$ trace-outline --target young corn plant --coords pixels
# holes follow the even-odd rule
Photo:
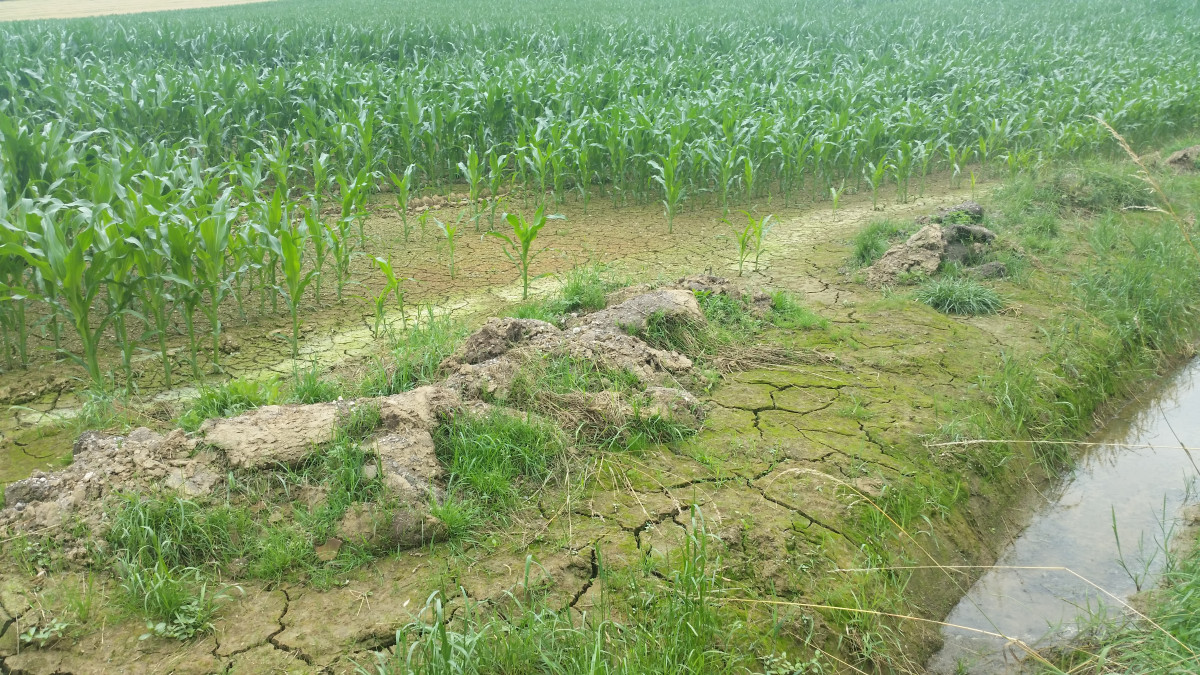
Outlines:
[[[279,237],[273,241],[278,247],[276,252],[279,258],[283,274],[283,283],[276,288],[285,301],[291,316],[292,328],[291,344],[293,362],[298,358],[298,348],[300,332],[300,304],[305,291],[317,273],[315,269],[304,272],[305,253],[307,246],[307,231],[302,227],[294,227],[289,225],[280,231]]]
[[[190,221],[178,217],[167,220],[165,224],[165,233],[167,241],[167,250],[170,254],[170,278],[176,290],[175,296],[184,320],[188,340],[189,356],[194,378],[200,379],[197,339],[195,324],[195,314],[203,299],[202,292],[195,281],[197,277],[194,252],[199,248],[196,229]]]
[[[394,187],[394,193],[397,203],[397,209],[401,217],[405,243],[408,243],[410,235],[410,225],[407,217],[409,200],[412,194],[413,182],[413,172],[416,166],[410,163],[401,176],[393,172],[389,175]]]
[[[484,179],[480,157],[472,144],[468,149],[465,162],[459,162],[458,167],[462,175],[468,184],[469,196],[473,213],[478,214],[481,194],[484,183]],[[475,217],[475,228],[478,233],[478,219]]]
[[[488,178],[489,200],[489,228],[494,229],[496,210],[501,198],[500,191],[506,178],[505,171],[511,155],[506,153],[498,155],[493,147],[488,153],[488,165],[489,169]]]
[[[375,334],[379,334],[381,323],[384,317],[384,308],[389,294],[394,294],[397,306],[400,313],[403,327],[407,329],[407,321],[405,309],[403,283],[412,279],[401,279],[396,275],[390,255],[386,258],[374,257],[373,262],[385,276],[386,282],[384,289],[378,294],[374,300],[376,315]]]
[[[232,225],[237,219],[238,209],[228,203],[231,194],[227,191],[213,207],[211,213],[200,220],[198,231],[198,246],[196,250],[196,283],[208,296],[208,301],[202,309],[210,324],[212,343],[212,366],[215,372],[219,370],[221,324],[220,311],[221,304],[232,285],[236,270],[229,270],[227,252],[230,246]]]
[[[98,307],[96,302],[116,261],[108,250],[93,245],[97,235],[91,224],[85,224],[76,231],[73,238],[68,241],[66,227],[59,223],[52,210],[37,214],[42,235],[34,242],[38,247],[23,247],[6,244],[0,249],[0,253],[19,256],[40,273],[50,294],[42,296],[42,300],[59,307],[72,323],[81,342],[83,355],[67,354],[70,358],[84,367],[95,386],[102,388],[106,385],[99,363],[99,345],[105,329],[124,308],[109,305]],[[99,319],[95,326],[91,325],[93,316]]]
[[[536,251],[532,250],[534,242],[547,221],[543,206],[539,206],[531,220],[527,220],[517,214],[504,214],[504,218],[512,228],[512,235],[490,230],[484,235],[493,237],[501,241],[502,253],[517,267],[522,283],[522,300],[527,300],[530,284],[530,266],[533,261],[546,247]]]
[[[450,278],[454,280],[456,271],[455,264],[456,238],[457,234],[466,215],[466,211],[462,211],[454,224],[448,224],[435,217],[433,219],[438,228],[442,231],[447,243],[449,255],[449,268]]]
[[[314,260],[314,301],[319,307],[321,300],[321,284],[326,257],[330,249],[326,230],[320,221],[319,212],[308,207],[301,207],[303,215],[303,225],[307,241],[312,241]]]
[[[677,213],[683,194],[684,177],[681,166],[682,158],[683,139],[672,140],[667,153],[660,157],[661,162],[648,159],[648,165],[654,169],[656,173],[651,177],[663,190],[663,199],[668,225],[668,232],[673,234],[673,221]]]

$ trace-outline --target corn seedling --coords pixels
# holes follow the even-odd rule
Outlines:
[[[543,206],[539,206],[532,219],[528,220],[517,214],[504,214],[504,218],[512,228],[513,232],[511,236],[497,231],[489,231],[484,234],[501,240],[502,252],[517,268],[522,282],[522,300],[527,300],[530,282],[530,266],[533,261],[545,248],[536,251],[532,249],[535,240],[547,221]]]
[[[403,327],[407,328],[407,321],[405,312],[404,293],[402,286],[403,282],[412,279],[402,279],[397,276],[393,267],[390,255],[386,259],[379,257],[372,258],[375,264],[385,276],[386,281],[385,288],[375,297],[376,317],[376,332],[378,333],[380,323],[383,317],[383,309],[389,294],[394,294],[398,310],[401,316]]]
[[[409,164],[402,176],[398,176],[394,172],[389,175],[394,187],[394,193],[397,203],[397,209],[402,220],[403,233],[405,242],[409,242],[410,228],[408,218],[408,205],[412,190],[412,176],[415,165]]]
[[[484,178],[480,158],[473,144],[468,149],[465,162],[459,162],[458,167],[468,186],[472,212],[478,213]],[[478,219],[475,219],[475,227],[478,232]]]
[[[277,287],[280,294],[288,305],[292,325],[291,344],[293,361],[298,358],[298,347],[300,331],[300,303],[305,291],[317,273],[315,269],[305,272],[304,268],[307,232],[304,228],[289,227],[282,229],[278,238],[272,241],[278,245],[277,254],[281,264],[284,283]]]

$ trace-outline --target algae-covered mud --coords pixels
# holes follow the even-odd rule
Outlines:
[[[539,237],[539,245],[548,247],[534,269],[533,292],[536,298],[554,292],[566,270],[593,262],[609,266],[614,278],[641,279],[671,278],[706,269],[735,276],[738,250],[729,226],[721,223],[719,209],[680,214],[671,236],[646,225],[661,217],[659,209],[629,206],[615,209],[605,201],[585,209],[578,203],[561,204],[557,210],[563,217]],[[205,377],[212,385],[233,378],[287,380],[312,368],[352,370],[386,352],[388,339],[379,333],[374,314],[366,298],[378,292],[379,278],[371,275],[369,259],[355,259],[364,269],[363,288],[347,294],[346,302],[314,313],[302,327],[298,361],[291,358],[286,319],[275,312],[245,323],[235,315],[228,317],[226,349],[219,373]],[[432,233],[413,233],[411,242],[402,243],[400,218],[383,203],[374,205],[365,227],[373,243],[372,255],[390,256],[413,277],[405,284],[406,316],[420,310],[466,322],[479,321],[520,301],[521,291],[509,263],[492,240],[465,236],[456,249],[456,277],[450,278],[446,248]],[[0,413],[0,483],[27,477],[32,470],[56,467],[69,458],[72,435],[58,431],[64,421],[68,427],[88,400],[87,385],[75,364],[63,360],[38,364],[33,369],[0,374],[0,399],[9,405]],[[876,213],[865,198],[848,197],[836,212],[797,207],[774,209],[775,224],[767,238],[768,251],[744,273],[764,286],[778,285],[818,295],[822,302],[836,303],[838,291],[817,275],[810,259],[817,247],[849,238],[855,230],[883,214],[905,219],[970,197],[969,189],[952,190],[945,179],[930,182],[927,194]],[[177,415],[197,391],[197,384],[187,381],[165,388],[156,355],[144,353],[134,357],[137,391],[129,400],[141,425]],[[386,306],[384,324],[401,331],[404,324],[395,305]],[[177,370],[187,372],[185,345],[171,349]],[[448,220],[456,212],[442,205],[430,211]],[[108,363],[119,370],[119,354],[110,351]]]
[[[1166,521],[1178,499],[1180,456],[1080,446],[1195,354],[1200,300],[1200,146],[1196,145],[1200,19],[1185,0],[955,3],[946,0],[840,3],[506,0],[441,3],[280,0],[177,14],[0,23],[0,471],[0,673],[696,674],[909,673],[976,667],[953,651],[982,634],[1026,655],[1022,665],[1054,671],[1056,660],[1112,671],[1110,656],[1155,643],[1143,672],[1199,671],[1200,553],[1194,564],[1142,558],[1148,501]],[[1020,610],[969,593],[998,584],[996,561],[1025,561],[1024,542],[1078,542],[1037,564],[1083,570],[1107,598],[1129,590],[1110,565],[1115,536],[1133,585],[1164,585],[1131,601],[1146,610],[1090,623],[1069,646],[1047,651],[1010,615],[1068,621],[1057,603],[1093,600],[1045,583]]]
[[[484,672],[544,655],[572,673],[594,659],[622,672],[647,672],[690,661],[693,672],[919,671],[942,640],[936,627],[1020,528],[1035,490],[1047,491],[1074,454],[1060,445],[955,442],[983,439],[1066,440],[1083,437],[1105,401],[1155,377],[1159,354],[1187,352],[1186,323],[1167,331],[1195,298],[1188,250],[1154,213],[1115,214],[1092,185],[1136,181],[1122,164],[1055,170],[989,190],[951,189],[879,212],[861,198],[779,219],[757,268],[737,277],[737,248],[698,244],[675,259],[667,246],[614,259],[625,280],[598,271],[552,283],[516,318],[481,319],[504,306],[512,287],[482,293],[476,313],[435,312],[378,346],[383,368],[335,367],[303,390],[307,399],[260,401],[258,384],[230,385],[181,408],[179,422],[85,434],[68,469],[11,483],[6,491],[3,665],[12,672],[404,672],[437,659],[439,639],[474,645],[452,672]],[[1166,288],[1180,291],[1138,320],[1142,339],[1115,342],[1104,327],[1125,313],[1107,283],[1138,270],[1137,280],[1122,287],[1136,307]],[[883,286],[873,284],[878,259],[926,258],[930,250],[939,259],[932,276],[901,272]],[[1140,268],[1149,249],[1174,252],[1153,268]],[[670,275],[670,271],[708,267],[725,275]],[[1193,179],[1161,174],[1173,189]],[[1050,216],[1055,231],[1027,223]]]

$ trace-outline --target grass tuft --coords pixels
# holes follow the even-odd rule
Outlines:
[[[996,313],[1004,306],[1000,296],[992,289],[968,278],[944,277],[928,281],[916,290],[915,295],[917,300],[943,313],[970,316]]]
[[[211,418],[227,417],[236,415],[251,409],[275,403],[279,397],[279,388],[277,383],[273,381],[244,380],[239,378],[231,380],[216,387],[205,387],[201,389],[197,398],[179,420],[180,427],[189,432],[197,430],[204,421]]]
[[[886,252],[892,241],[900,238],[908,233],[909,227],[891,220],[872,222],[865,228],[856,234],[852,243],[853,253],[852,257],[855,264],[860,267],[866,267],[871,265],[879,259]]]
[[[433,434],[438,457],[448,469],[448,492],[460,492],[463,499],[472,499],[482,511],[496,512],[512,506],[520,499],[523,481],[545,479],[554,463],[565,451],[564,439],[556,428],[530,417],[522,418],[495,411],[484,415],[458,413],[446,418]]]

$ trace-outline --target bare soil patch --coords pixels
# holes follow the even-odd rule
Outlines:
[[[7,0],[0,3],[0,21],[11,21],[73,18],[193,9],[259,3],[270,0],[67,0],[49,3],[36,0]]]

